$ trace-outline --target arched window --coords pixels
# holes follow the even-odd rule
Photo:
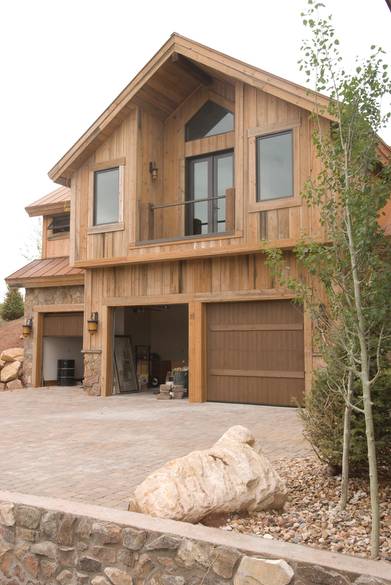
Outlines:
[[[212,101],[207,101],[195,115],[190,120],[185,127],[185,139],[188,141],[199,139],[229,132],[234,130],[234,114],[224,107]]]

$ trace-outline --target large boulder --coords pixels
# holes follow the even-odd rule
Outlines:
[[[217,514],[261,510],[270,508],[279,509],[283,507],[287,493],[285,484],[274,469],[249,430],[242,426],[233,426],[209,449],[201,451],[194,451],[184,457],[169,462],[146,478],[136,489],[129,505],[129,510],[143,513],[153,516],[191,522],[197,522],[208,516]]]
[[[23,384],[21,380],[19,379],[15,379],[7,383],[7,390],[14,390],[23,389]]]
[[[4,350],[3,351],[0,356],[0,360],[6,362],[10,362],[17,361],[22,362],[24,358],[24,349],[22,348],[16,347],[18,348],[12,348]]]
[[[19,361],[12,361],[14,362],[7,363],[2,369],[0,373],[0,381],[5,383],[17,379],[18,377],[21,366],[21,362]]]

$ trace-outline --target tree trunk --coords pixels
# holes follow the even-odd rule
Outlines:
[[[360,347],[360,354],[361,370],[360,374],[362,389],[366,433],[368,457],[371,509],[371,559],[377,559],[379,555],[380,517],[379,493],[377,463],[373,416],[371,393],[370,373],[369,364],[370,363],[368,350],[365,337],[366,325],[361,302],[361,288],[357,265],[356,249],[354,243],[349,206],[347,204],[345,209],[348,241],[353,283],[354,299],[357,321],[357,330]]]
[[[363,381],[363,398],[366,432],[368,456],[370,487],[371,511],[372,518],[371,541],[371,558],[377,559],[379,555],[380,518],[378,475],[376,452],[375,436],[374,429],[373,414],[369,376],[365,376],[367,380]]]
[[[342,461],[341,495],[340,502],[340,509],[345,511],[348,497],[349,467],[349,461],[351,438],[351,419],[352,409],[351,405],[352,397],[353,375],[351,371],[349,371],[348,378],[348,384],[345,409],[344,414],[343,448]]]

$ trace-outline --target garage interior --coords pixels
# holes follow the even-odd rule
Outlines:
[[[42,368],[42,385],[46,386],[55,384],[64,385],[71,385],[77,382],[81,382],[83,378],[83,357],[82,353],[83,343],[83,312],[73,313],[53,313],[45,314],[43,319]],[[60,360],[67,362],[63,368],[59,364]],[[63,381],[60,376],[64,377]]]
[[[113,345],[114,393],[118,394],[135,392],[158,391],[160,384],[164,384],[168,373],[182,371],[187,373],[188,365],[188,307],[185,303],[175,305],[164,305],[121,307],[115,308],[113,321],[114,333]]]

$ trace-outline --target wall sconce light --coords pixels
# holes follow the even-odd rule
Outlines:
[[[157,165],[155,161],[150,161],[149,166],[149,171],[151,175],[152,181],[156,181],[158,177],[158,169]]]
[[[29,319],[26,319],[22,327],[23,337],[26,338],[31,334],[32,330],[33,322],[31,318],[27,318]]]
[[[88,332],[91,334],[95,333],[97,331],[98,325],[98,313],[96,312],[92,312],[90,317],[87,322],[88,326]]]

